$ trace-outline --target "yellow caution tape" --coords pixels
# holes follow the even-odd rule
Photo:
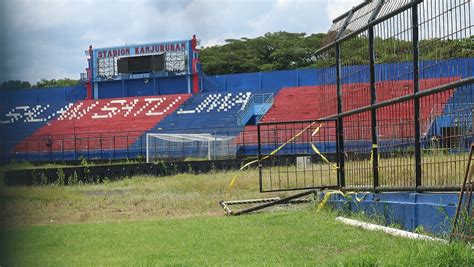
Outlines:
[[[268,155],[262,158],[261,161],[265,160],[269,158],[274,155],[288,144],[297,138],[306,131],[313,126],[316,122],[312,122],[312,123],[299,132],[298,133],[283,144],[273,151]],[[256,163],[260,160],[257,159],[247,163],[240,168],[231,180],[231,181],[228,186],[226,192],[226,194],[231,190],[234,185],[236,180],[237,180],[238,174],[241,171],[255,163]],[[321,123],[315,130],[312,134],[316,134],[319,130],[322,125]]]
[[[232,179],[228,186],[227,191],[226,189],[226,193],[230,191],[230,190],[233,186],[236,180],[238,175],[236,174]],[[241,167],[238,171],[239,172],[241,171],[247,167],[259,161],[258,160],[258,159],[247,163]]]
[[[372,166],[374,157],[373,155],[374,153],[373,154],[374,149],[377,149],[378,147],[378,145],[376,144],[372,144],[372,148],[370,156],[370,163]],[[378,153],[378,157],[377,158],[379,162],[380,160],[380,153]]]
[[[311,143],[311,146],[314,152],[319,156],[320,156],[321,159],[328,164],[334,169],[336,170],[340,168],[335,164],[332,163],[319,151],[315,145]]]
[[[359,198],[357,195],[359,193],[355,192],[347,192],[345,193],[339,190],[331,190],[333,191],[329,191],[325,192],[325,195],[323,199],[317,208],[317,211],[319,211],[324,208],[327,202],[331,196],[337,194],[341,195],[346,198],[347,198],[348,195],[354,194],[355,198],[357,202],[361,202],[369,192],[363,192],[364,195],[363,196]]]
[[[321,123],[313,132],[311,136],[314,137],[319,131],[322,125]]]

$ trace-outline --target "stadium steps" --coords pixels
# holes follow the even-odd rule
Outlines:
[[[442,128],[447,127],[463,127],[466,129],[472,129],[472,108],[474,105],[474,94],[470,86],[465,86],[454,90],[453,96],[449,100],[444,107],[433,107],[437,112],[433,114],[430,114],[431,121],[431,126],[428,135],[442,136]]]
[[[166,118],[150,130],[150,132],[164,132],[168,133],[172,132],[187,133],[214,133],[230,135],[234,135],[239,133],[243,127],[239,126],[237,122],[237,115],[239,110],[246,105],[248,100],[251,96],[251,92],[242,92],[238,93],[206,93],[193,96],[171,115]]]
[[[0,113],[0,127],[1,151],[5,153],[12,152],[17,144],[38,130],[46,125],[51,121],[57,118],[71,106],[75,103],[68,102],[67,101],[55,101],[48,101],[48,103],[22,104],[17,104],[10,106],[5,105]]]
[[[132,144],[146,131],[150,129],[166,116],[170,114],[184,102],[191,95],[183,94],[178,95],[152,96],[79,101],[68,108],[66,112],[53,121],[42,127],[29,136],[15,147],[15,152],[33,152],[62,151],[122,149],[126,149]]]
[[[263,116],[262,123],[308,120],[313,120],[337,114],[335,94],[336,90],[335,86],[324,86],[312,86],[283,88],[275,97],[274,106]],[[414,134],[413,120],[414,116],[414,111],[413,101],[410,101],[379,109],[377,113],[379,123],[378,127],[379,139],[411,138]],[[345,140],[370,140],[371,136],[370,127],[371,120],[369,111],[344,118],[345,130],[344,134]],[[349,110],[366,106],[370,104],[370,92],[368,83],[343,84],[343,110]],[[413,83],[409,80],[396,80],[392,81],[377,82],[377,101],[383,101],[413,93]],[[424,90],[457,80],[459,77],[424,79],[420,81],[420,90]],[[246,126],[244,132],[239,135],[239,142],[245,142],[245,144],[257,144],[256,126]],[[433,99],[429,98],[421,98],[420,118],[441,114],[441,110],[434,114],[431,107]],[[439,94],[436,102],[444,106],[452,96],[452,92]],[[263,133],[260,139],[266,142],[270,140]]]

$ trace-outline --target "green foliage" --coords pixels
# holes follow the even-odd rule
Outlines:
[[[161,165],[162,171],[163,171],[163,175],[167,175],[169,174],[168,170],[167,163],[163,161],[161,161],[157,164]]]
[[[26,89],[31,88],[31,84],[27,81],[13,80],[7,80],[9,81],[4,81],[4,82],[0,84],[0,90],[11,89]]]
[[[200,55],[205,73],[210,75],[296,69],[303,68],[317,68],[333,66],[335,62],[335,55],[333,49],[316,56],[316,51],[327,44],[330,36],[322,33],[309,35],[302,33],[274,32],[276,33],[267,33],[263,36],[255,38],[227,39],[225,45],[202,48]],[[420,60],[438,60],[470,57],[474,57],[474,37],[458,40],[431,39],[420,41],[419,45],[420,55]],[[412,61],[412,43],[403,39],[391,38],[383,39],[378,36],[375,40],[376,58],[376,64]],[[360,65],[369,63],[368,50],[368,38],[363,36],[356,36],[341,43],[341,59],[343,65]]]
[[[79,184],[80,181],[79,181],[77,172],[75,170],[73,174],[73,175],[69,177],[68,182],[69,185],[75,185]]]
[[[263,36],[251,39],[247,38],[225,40],[227,44],[220,46],[214,46],[202,49],[200,53],[201,60],[204,68],[204,72],[211,75],[220,74],[238,73],[279,70],[295,69],[309,67],[314,63],[314,52],[319,48],[326,34],[313,34],[308,36],[304,33],[274,32],[276,33],[267,33]]]
[[[84,167],[90,166],[89,165],[89,164],[86,158],[82,157],[80,159],[80,165]]]
[[[60,169],[57,169],[57,178],[56,185],[63,186],[61,185],[65,185],[66,181],[65,180],[65,176],[64,172],[62,168],[58,168]]]
[[[82,158],[80,164],[82,167],[83,165],[84,180],[90,183],[94,183],[94,179],[93,178],[90,174],[90,171],[89,166],[91,166],[85,158]]]
[[[217,168],[214,163],[213,161],[211,164],[210,173],[216,173],[217,172]]]
[[[42,172],[40,178],[40,185],[47,185],[49,181],[48,177],[46,176],[44,172]]]
[[[31,85],[29,81],[12,80],[4,81],[4,82],[0,84],[0,90],[4,90],[8,89],[11,90],[20,89],[47,88],[62,87],[73,86],[77,85],[79,81],[77,80],[66,78],[62,78],[64,79],[52,79],[50,80],[42,79],[36,83],[37,84]]]
[[[54,79],[50,80],[42,79],[36,83],[33,87],[36,88],[45,88],[58,87],[62,87],[73,86],[78,84],[78,80],[71,79],[67,78],[62,78],[64,79],[57,79],[59,80]]]
[[[416,227],[414,231],[415,233],[420,234],[427,234],[427,233],[423,225],[420,225]]]
[[[188,172],[189,174],[193,174],[194,172],[194,171],[193,167],[189,164],[187,164]]]

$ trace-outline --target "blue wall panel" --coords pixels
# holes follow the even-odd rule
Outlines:
[[[69,88],[74,88],[72,87],[62,87],[60,88],[50,89],[44,90],[38,89],[37,97],[38,99],[38,103],[43,103],[60,102],[65,101],[65,100],[67,93],[71,93],[70,92]]]
[[[107,98],[111,98],[124,97],[126,94],[121,81],[109,81],[107,82],[102,82],[99,84],[98,91],[98,98],[100,99]]]
[[[278,92],[282,87],[305,86],[311,86],[324,84],[335,80],[335,68],[322,68],[318,69],[312,69],[290,70],[263,72],[232,74],[205,77],[201,78],[202,92],[238,92],[242,91],[265,92]],[[143,79],[119,81],[108,81],[99,83],[99,98],[123,97],[168,94],[179,94],[188,92],[188,76],[176,76],[174,77],[156,77],[154,81],[151,77],[146,84]],[[473,75],[474,57],[465,59],[453,59],[442,62],[436,61],[420,61],[420,75],[421,79],[459,76],[465,78]],[[376,81],[389,80],[412,80],[412,62],[407,62],[376,65]],[[344,66],[341,71],[343,83],[365,83],[369,81],[368,65]]]
[[[308,86],[313,85],[317,83],[317,69],[302,69],[297,71],[298,81],[299,86]]]
[[[8,90],[0,93],[0,105],[5,106],[23,105],[28,104],[28,105],[41,104],[48,104],[67,101],[74,102],[81,99],[84,99],[85,95],[85,90],[84,86],[79,86],[51,88],[26,89]]]
[[[188,93],[188,81],[187,76],[175,76],[177,77],[172,77],[160,78],[156,80],[157,84],[157,92],[159,92],[159,94],[184,94]]]
[[[249,89],[255,92],[262,91],[277,91],[283,87],[320,85],[331,81],[335,81],[335,68],[322,68],[318,69],[309,69],[278,71],[209,76],[209,81],[203,80],[203,92],[227,91],[236,92]],[[464,78],[473,76],[474,72],[474,58],[464,58],[462,59],[453,59],[442,62],[438,61],[424,61],[420,62],[420,78],[424,79],[429,78],[437,78],[458,76]],[[384,64],[376,65],[376,77],[377,81],[388,80],[408,80],[412,79],[412,62],[402,62],[404,63]],[[367,65],[360,65],[356,66],[349,66],[341,68],[343,83],[356,83],[369,82],[369,74]]]
[[[245,73],[241,74],[236,74],[232,76],[225,77],[225,84],[226,86],[225,90],[231,92],[235,92],[247,89],[248,91],[249,89],[256,90],[260,90],[262,89],[262,85],[260,84],[261,76],[260,78],[260,73]]]
[[[281,89],[283,87],[298,86],[297,71],[295,70],[290,70],[286,71],[264,72],[262,74],[262,87],[269,90],[273,91],[277,91]]]
[[[130,80],[125,82],[124,85],[126,88],[126,95],[124,96],[145,96],[156,95],[153,82],[153,79],[138,79],[136,80]]]

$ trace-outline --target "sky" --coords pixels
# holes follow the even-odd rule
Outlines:
[[[21,80],[35,83],[41,79],[79,78],[80,73],[84,72],[87,63],[84,51],[90,46],[101,47],[190,39],[194,33],[201,42],[201,47],[224,44],[226,39],[251,38],[278,31],[313,33],[327,32],[333,19],[363,0],[132,0],[1,0],[0,8],[0,54],[2,60],[0,64],[0,81],[11,80]]]

